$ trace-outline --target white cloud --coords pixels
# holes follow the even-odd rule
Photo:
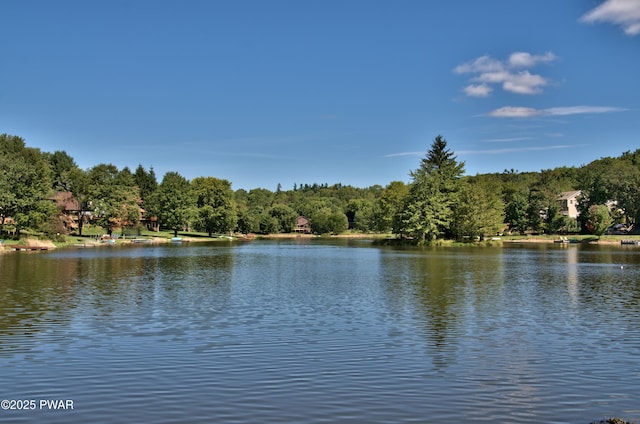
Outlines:
[[[640,34],[640,0],[607,0],[581,17],[581,21],[586,23],[607,22],[622,26],[626,34],[631,36]]]
[[[522,67],[526,68],[534,66],[539,62],[546,63],[554,61],[556,57],[552,52],[548,52],[543,55],[532,55],[526,52],[514,52],[509,56],[508,64],[512,67]]]
[[[524,71],[517,74],[510,74],[508,79],[503,82],[503,90],[519,94],[536,94],[542,92],[542,88],[548,84],[547,80],[540,76],[531,74],[527,71]]]
[[[541,93],[543,88],[550,82],[540,75],[532,74],[528,69],[540,63],[550,63],[558,58],[551,52],[540,55],[533,55],[527,52],[513,52],[506,61],[500,61],[485,55],[465,64],[458,65],[453,71],[458,74],[475,74],[469,82],[481,84],[470,84],[463,90],[468,96],[487,97],[492,91],[490,84],[501,85],[503,90],[511,93],[528,95]]]
[[[486,84],[481,84],[477,85],[471,84],[464,88],[464,92],[469,96],[474,97],[488,97],[493,89]]]
[[[545,109],[545,113],[549,115],[556,116],[562,116],[580,114],[592,114],[603,113],[620,112],[626,110],[626,109],[614,107],[583,106],[582,106],[575,106],[571,107],[557,107],[553,108]]]
[[[459,74],[472,73],[480,73],[500,71],[504,68],[504,65],[500,62],[486,55],[485,55],[478,58],[471,62],[457,66],[454,70],[454,72]]]
[[[544,109],[538,109],[523,107],[506,106],[492,111],[487,114],[487,116],[501,118],[528,118],[536,116],[564,116],[580,114],[596,114],[618,112],[625,111],[626,109],[614,107],[587,106],[556,107]]]
[[[527,118],[543,114],[541,111],[533,108],[522,107],[518,107],[506,106],[492,111],[488,113],[488,116],[502,118]]]

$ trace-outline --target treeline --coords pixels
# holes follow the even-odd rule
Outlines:
[[[560,233],[583,232],[601,233],[612,223],[635,224],[640,213],[640,149],[614,158],[603,158],[581,167],[565,167],[526,173],[510,170],[500,173],[464,176],[464,163],[457,160],[441,136],[436,137],[417,169],[411,172],[409,182],[394,181],[383,187],[378,185],[362,188],[339,184],[297,183],[288,191],[279,186],[273,191],[263,188],[234,190],[228,180],[205,176],[188,180],[177,172],[167,172],[159,182],[152,168],[146,169],[140,165],[133,171],[126,167],[119,169],[111,164],[100,164],[81,170],[65,151],[45,152],[27,146],[21,137],[3,134],[0,138],[0,223],[3,232],[12,231],[18,234],[24,229],[43,233],[52,238],[67,231],[60,219],[61,210],[52,200],[56,192],[70,192],[79,204],[77,212],[78,235],[86,221],[109,230],[140,227],[143,218],[156,217],[161,227],[174,232],[189,230],[216,234],[233,232],[246,233],[287,233],[293,231],[299,215],[308,218],[313,234],[339,233],[349,229],[360,232],[392,232],[402,237],[428,242],[441,238],[470,239],[498,234],[504,231]],[[559,193],[581,189],[578,220],[560,214],[558,199]]]

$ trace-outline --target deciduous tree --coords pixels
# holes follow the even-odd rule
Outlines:
[[[177,172],[167,172],[164,176],[160,184],[153,197],[153,201],[152,212],[157,215],[161,226],[174,231],[174,236],[187,225],[193,217],[196,206],[196,200],[190,182]]]
[[[18,235],[21,228],[28,226],[30,222],[40,222],[29,215],[33,213],[38,213],[44,209],[37,204],[44,200],[51,190],[51,172],[47,158],[39,149],[26,147],[24,140],[19,137],[6,134],[0,134],[0,225],[4,227],[5,217],[11,217],[16,224],[16,228]]]
[[[452,231],[458,239],[466,237],[473,238],[482,238],[489,235],[495,235],[501,231],[504,226],[504,205],[501,199],[499,188],[491,185],[487,185],[473,180],[468,180],[461,186],[459,203],[455,207],[453,216]]]
[[[221,233],[232,231],[237,226],[237,216],[233,190],[229,181],[212,177],[196,177],[191,183],[196,202],[196,206],[198,210],[198,228],[207,232],[211,237],[214,232]]]

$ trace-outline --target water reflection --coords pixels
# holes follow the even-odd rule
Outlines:
[[[636,250],[578,246],[509,246],[483,249],[461,248],[403,249],[373,248],[367,242],[298,240],[279,242],[255,242],[245,245],[149,246],[0,256],[0,362],[2,387],[13,397],[54,396],[73,399],[83,407],[71,416],[46,416],[53,422],[111,422],[116,404],[118,422],[209,422],[213,420],[236,422],[418,422],[422,420],[476,422],[589,422],[602,416],[620,415],[638,420],[640,397],[634,390],[640,377],[640,256]],[[38,422],[40,415],[10,415],[15,422]],[[167,411],[166,404],[181,405]]]
[[[86,342],[112,334],[119,334],[176,336],[182,333],[191,320],[211,321],[217,313],[222,313],[229,298],[231,276],[233,269],[233,255],[223,249],[193,252],[155,248],[111,248],[107,250],[67,251],[46,255],[6,255],[2,264],[0,287],[0,351],[26,352],[35,346],[30,342],[38,332],[46,332],[48,341],[52,343],[79,340]],[[215,287],[216,296],[211,296],[211,287]]]

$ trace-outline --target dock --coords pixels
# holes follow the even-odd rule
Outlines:
[[[10,247],[12,250],[17,251],[42,251],[49,250],[49,247],[43,246],[37,246],[17,245],[11,245],[7,247]]]
[[[621,244],[624,245],[640,245],[640,240],[627,239],[623,239],[622,241],[621,239]]]

